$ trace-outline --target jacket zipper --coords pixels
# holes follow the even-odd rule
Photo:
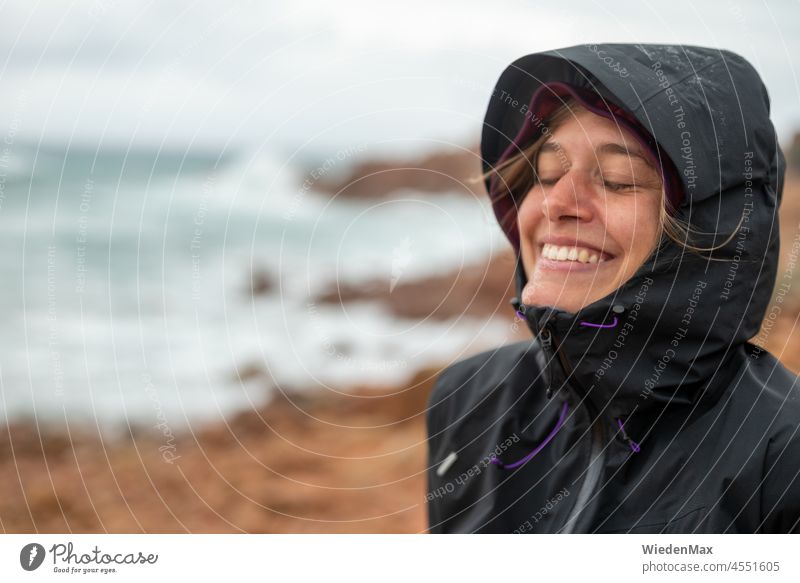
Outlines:
[[[561,348],[559,339],[555,338],[550,323],[545,323],[542,328],[539,337],[547,361],[551,362],[556,355],[562,368],[566,384],[573,387],[579,398],[586,408],[591,420],[590,441],[590,464],[577,496],[570,516],[561,532],[566,533],[581,532],[587,528],[585,515],[581,512],[600,480],[605,456],[606,429],[597,410],[578,383],[573,379],[571,383],[566,380],[573,374],[572,366]],[[547,370],[547,395],[548,399],[552,396],[553,388],[553,371]]]

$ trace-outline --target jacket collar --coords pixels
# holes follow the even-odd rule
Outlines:
[[[666,408],[683,408],[687,412],[704,410],[716,402],[737,371],[734,362],[740,343],[723,320],[729,316],[720,304],[718,283],[710,281],[706,262],[677,250],[671,244],[650,258],[629,281],[613,293],[573,313],[547,306],[527,305],[515,299],[515,310],[525,321],[538,343],[547,334],[554,352],[546,356],[545,377],[552,384],[553,395],[588,400],[593,410],[610,422],[622,418],[628,432],[640,441]],[[522,263],[518,258],[516,273],[517,298],[521,297],[526,280]]]

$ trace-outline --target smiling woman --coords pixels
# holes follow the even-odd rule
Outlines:
[[[598,95],[558,82],[543,84],[532,99],[528,111],[538,113],[559,102],[539,127],[541,135],[530,144],[520,148],[521,141],[531,137],[523,132],[515,142],[518,152],[509,151],[484,177],[497,178],[494,183],[506,185],[516,193],[515,213],[523,266],[529,280],[520,298],[524,303],[552,305],[573,312],[613,291],[630,278],[655,249],[661,237],[666,236],[696,252],[704,250],[688,243],[689,228],[672,213],[683,194],[672,164],[668,164],[643,127],[618,109],[606,104],[606,112]]]
[[[574,311],[616,289],[633,274],[651,253],[658,240],[660,208],[662,204],[662,181],[658,172],[639,150],[632,135],[609,120],[581,108],[570,108],[571,115],[558,125],[537,153],[534,166],[535,184],[525,197],[518,214],[522,258],[529,281],[523,292],[522,301],[531,304],[547,304]]]
[[[498,81],[484,121],[481,148],[484,181],[498,221],[517,255],[515,315],[527,324],[534,338],[475,355],[450,365],[439,375],[428,404],[429,464],[429,519],[431,532],[665,532],[800,532],[800,440],[795,439],[800,402],[790,396],[799,379],[751,341],[759,329],[773,291],[778,267],[778,210],[782,194],[784,162],[769,115],[769,99],[757,71],[738,54],[705,47],[618,44],[577,46],[524,56],[508,66]],[[455,479],[511,437],[514,444],[499,453],[470,481]],[[567,494],[555,505],[552,497],[563,490]]]

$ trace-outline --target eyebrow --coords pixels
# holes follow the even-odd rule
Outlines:
[[[631,148],[621,144],[613,142],[608,142],[602,144],[595,149],[597,155],[607,154],[620,155],[634,158],[638,158],[649,166],[653,166],[652,162],[642,151],[637,148]],[[549,140],[540,147],[539,153],[549,152],[556,153],[563,152],[563,148],[557,141]]]

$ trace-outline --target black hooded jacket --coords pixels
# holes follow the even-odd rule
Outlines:
[[[510,344],[451,364],[438,378],[428,404],[429,465],[427,498],[430,532],[667,533],[783,533],[800,531],[800,405],[798,379],[760,346],[769,327],[757,339],[762,321],[776,318],[780,303],[767,315],[773,291],[779,301],[791,287],[800,240],[792,242],[793,260],[778,274],[779,237],[778,214],[784,180],[784,160],[769,114],[769,96],[757,72],[744,58],[729,51],[690,46],[607,44],[584,45],[524,56],[502,73],[487,108],[481,144],[484,171],[493,167],[529,117],[524,106],[541,83],[556,81],[591,89],[628,112],[652,134],[680,176],[685,195],[677,214],[699,232],[692,241],[703,246],[718,245],[734,234],[728,244],[700,257],[665,239],[630,280],[613,293],[572,313],[558,309],[514,303],[533,333],[533,340]],[[515,287],[519,298],[527,279],[518,256]]]

